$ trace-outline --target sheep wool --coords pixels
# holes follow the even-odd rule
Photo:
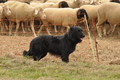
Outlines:
[[[46,8],[47,9],[44,9],[45,14],[46,12],[46,20],[43,20],[43,24],[47,25],[48,23],[52,23],[54,25],[60,25],[67,26],[71,24],[75,24],[77,21],[77,12],[79,9],[65,8]],[[46,22],[47,20],[47,24]]]
[[[32,30],[35,37],[38,35],[35,34],[34,25],[34,18],[37,17],[41,18],[45,18],[45,13],[44,15],[43,9],[39,8],[41,7],[35,8],[33,7],[28,4],[22,2],[14,1],[9,1],[4,4],[6,4],[10,7],[11,11],[12,12],[10,16],[8,16],[6,17],[10,20],[8,21],[12,21],[16,22],[17,26],[16,24],[16,28],[15,35],[17,35],[18,30],[20,23],[20,21],[30,21],[30,25]]]
[[[111,2],[108,2],[101,4],[99,7],[97,12],[98,16],[98,21],[97,25],[98,35],[100,37],[102,37],[102,33],[101,29],[103,25],[106,21],[110,23],[111,24],[118,24],[119,26],[120,22],[120,14],[119,9],[120,11],[120,4]]]
[[[58,25],[63,25],[61,26],[67,27],[76,25],[77,21],[83,17],[84,17],[84,13],[83,15],[84,12],[86,16],[87,15],[86,11],[82,9],[76,8],[77,9],[67,8],[48,8],[44,9],[44,11],[46,15],[46,19],[44,21],[42,18],[43,24],[42,26],[49,26],[47,25],[51,24],[55,26]],[[41,28],[39,31],[40,33]]]

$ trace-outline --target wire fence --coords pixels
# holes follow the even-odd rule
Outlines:
[[[113,59],[120,58],[120,56],[116,56],[116,53],[119,54],[120,50],[119,51],[120,42],[115,40],[111,41],[113,40],[111,38],[105,39],[102,40],[97,37],[97,34],[96,27],[90,28],[92,29],[88,28],[88,24],[87,23],[83,21],[80,21],[75,23],[79,24],[77,25],[82,27],[86,35],[86,37],[84,41],[78,45],[76,49],[78,51],[73,52],[74,54],[75,59],[77,59],[81,58],[81,60],[93,61],[98,62],[105,61],[109,61]],[[1,33],[0,31],[1,38],[0,36],[1,41],[0,39],[0,45],[1,49],[0,50],[2,55],[6,53],[9,54],[9,53],[13,55],[22,55],[22,51],[29,48],[29,46],[28,46],[30,42],[34,37],[32,36],[33,34],[30,28],[29,24],[26,26],[24,26],[26,32],[24,34],[21,27],[20,28],[18,32],[19,35],[17,37],[11,36],[5,36],[8,35],[9,31],[9,27],[7,26],[8,27],[2,26],[0,27]],[[54,26],[50,26],[49,29],[53,35],[62,35],[66,32],[66,28],[62,27],[63,26],[58,26],[57,28],[58,32],[56,34],[54,31]],[[40,25],[38,24],[36,25],[35,23],[34,27],[36,32],[36,34],[39,29],[40,29]],[[45,27],[46,28],[45,26],[44,28],[40,34],[47,34]],[[15,25],[17,24],[15,24],[13,25],[13,29],[12,33],[14,34],[14,32],[16,27]],[[65,31],[64,32],[60,32],[61,28]],[[79,56],[77,55],[78,53],[79,55]],[[7,25],[9,25],[8,23]],[[93,23],[92,25],[94,25]],[[82,22],[84,23],[81,23]],[[26,36],[28,37],[25,37]]]

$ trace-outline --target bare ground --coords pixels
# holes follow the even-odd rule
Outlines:
[[[96,54],[96,50],[94,50],[94,54],[91,47],[91,45],[90,40],[88,36],[86,36],[82,43],[79,43],[76,48],[76,49],[70,56],[70,62],[79,61],[77,62],[82,61],[93,62],[98,63],[98,59],[99,57],[99,63],[102,64],[120,64],[120,38],[107,37],[101,38],[97,38],[96,40],[97,42],[98,56],[97,58]],[[6,56],[11,58],[12,59],[19,58],[17,57],[23,58],[22,53],[24,50],[28,50],[29,48],[30,41],[35,37],[27,36],[28,37],[24,36],[5,36],[1,35],[0,38],[0,55],[2,56]],[[62,60],[54,56],[52,56],[48,54],[48,55],[41,60],[41,61],[43,60],[47,60],[52,61],[59,62]],[[95,45],[94,42],[95,44],[94,38],[92,38],[92,42],[94,46]],[[96,49],[95,47],[94,49]],[[31,58],[30,60],[32,60]]]

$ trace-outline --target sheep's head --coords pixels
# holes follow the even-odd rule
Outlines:
[[[3,10],[2,6],[0,6],[0,16],[2,14]]]
[[[61,1],[60,3],[59,1],[58,7],[60,8],[64,8],[69,7],[68,3],[65,1]]]
[[[84,17],[85,14],[86,16],[87,21],[88,19],[88,15],[85,9],[78,9],[77,14],[77,19],[85,18]]]
[[[35,11],[35,15],[36,17],[40,17],[42,19],[46,19],[46,16],[42,8],[36,8]]]
[[[8,16],[11,15],[11,11],[9,7],[5,4],[4,3],[2,4],[3,10],[3,14],[8,15]]]

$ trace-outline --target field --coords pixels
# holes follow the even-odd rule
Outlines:
[[[112,37],[96,38],[98,44],[97,45],[98,52],[98,57],[97,58],[95,50],[95,54],[93,54],[89,37],[87,35],[85,38],[82,43],[79,43],[76,48],[76,49],[70,56],[70,62],[67,64],[61,61],[62,60],[58,57],[53,56],[48,54],[46,57],[39,61],[34,62],[31,58],[27,58],[22,56],[22,52],[29,49],[29,45],[30,41],[35,37],[29,36],[5,36],[1,35],[0,38],[0,80],[120,80],[120,38],[116,37]],[[93,37],[92,36],[92,40],[93,46],[95,42]],[[98,58],[99,57],[99,61],[98,63]]]

